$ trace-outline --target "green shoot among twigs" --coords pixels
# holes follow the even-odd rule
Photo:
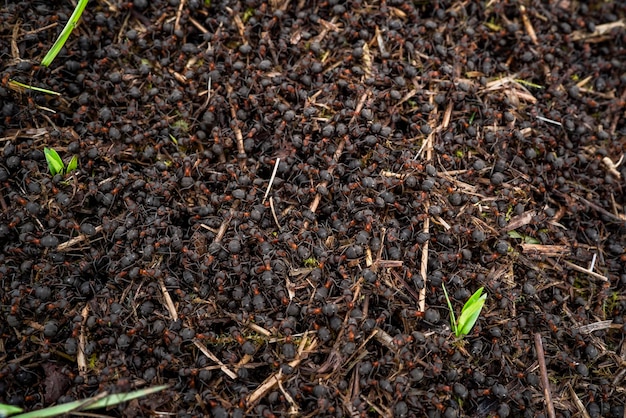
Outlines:
[[[57,96],[60,96],[60,93],[50,90],[33,86],[11,79],[10,79],[8,83],[10,89],[21,93],[26,90],[30,90]]]
[[[484,287],[479,288],[467,301],[463,307],[461,314],[457,321],[450,299],[444,284],[442,282],[442,286],[444,293],[450,312],[450,321],[452,330],[457,338],[461,338],[469,334],[476,322],[484,305],[487,295],[482,293],[484,289]]]
[[[60,416],[72,413],[79,413],[82,411],[106,408],[141,397],[149,395],[167,389],[167,385],[157,386],[143,389],[124,394],[110,394],[112,395],[103,394],[90,398],[59,405],[19,415],[14,415],[21,413],[23,409],[10,405],[0,404],[0,418],[8,417],[15,418],[39,418]]]
[[[76,26],[89,0],[80,0],[63,30],[51,48],[42,60],[41,65],[48,67],[58,54],[63,47],[73,30]]]
[[[53,177],[57,174],[68,174],[77,169],[78,163],[78,158],[75,154],[70,161],[66,167],[57,151],[52,148],[44,148],[44,153],[48,166],[50,172]]]

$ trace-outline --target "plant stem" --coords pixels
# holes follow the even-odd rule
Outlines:
[[[89,0],[80,0],[63,30],[51,48],[42,60],[41,65],[48,67],[61,50],[73,30],[76,26]]]
[[[457,323],[452,304],[451,303],[448,293],[443,282],[442,281],[442,286],[447,303],[449,308],[450,314],[450,319],[452,331],[454,332],[455,336],[459,337],[459,333]]]

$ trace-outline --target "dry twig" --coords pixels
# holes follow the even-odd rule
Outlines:
[[[346,138],[342,138],[333,156],[333,162],[337,162],[342,153],[346,143]],[[315,213],[321,201],[321,195],[318,191],[315,196],[315,197],[312,203],[310,204],[309,209],[311,212]],[[302,229],[303,231],[307,230],[310,224],[308,220],[305,220]],[[328,172],[332,175],[334,168],[335,164],[329,164]],[[327,187],[329,183],[327,180],[321,183],[322,186]]]
[[[162,293],[165,301],[165,304],[171,317],[173,321],[178,321],[178,314],[176,308],[170,295],[165,285],[162,277],[161,276],[158,278],[158,282],[161,288]]]
[[[280,382],[284,381],[285,377],[280,369],[278,372],[268,377],[255,391],[248,395],[246,401],[247,405],[251,408],[269,391]],[[302,340],[299,347],[297,358],[293,360],[288,364],[295,369],[302,361],[308,357],[308,353],[313,352],[317,346],[317,339],[315,338],[309,342],[308,338],[305,336]]]
[[[276,159],[272,174],[262,202],[264,204],[269,194],[275,178],[280,162],[280,158],[276,158]]]
[[[581,201],[593,209],[610,218],[616,221],[621,222],[626,222],[626,216],[623,214],[615,215],[605,209],[594,203],[582,197],[572,193],[570,196],[577,200]]]
[[[547,411],[550,418],[556,418],[554,406],[551,395],[550,386],[545,359],[545,354],[543,349],[543,345],[540,333],[535,333],[534,336],[535,347],[541,374],[541,379],[543,388],[544,396],[544,400],[546,404]]]
[[[545,245],[539,244],[521,243],[520,246],[522,249],[523,253],[528,254],[530,257],[535,256],[559,257],[569,255],[571,251],[570,247],[563,245]]]
[[[277,226],[279,231],[283,230],[279,222],[275,209],[273,197],[270,197],[269,202],[272,216]]]
[[[531,39],[531,40],[535,45],[539,44],[537,36],[533,26],[528,17],[527,13],[526,8],[524,5],[520,5],[520,12],[524,26],[528,35]]]
[[[234,215],[234,213],[238,206],[238,202],[235,202],[230,210],[228,215],[224,220],[220,226],[220,227],[215,237],[213,242],[216,243],[220,243],[223,238]]]
[[[508,224],[508,225],[503,228],[502,231],[505,232],[511,231],[517,229],[530,223],[537,214],[537,211],[533,210],[530,210],[525,212],[520,215],[513,217]]]
[[[89,236],[85,234],[81,234],[81,235],[75,237],[65,242],[58,245],[57,247],[57,251],[66,251],[70,249],[77,244],[89,238]],[[102,226],[100,225],[96,227],[95,228],[95,234],[93,235],[99,234],[102,230]]]
[[[600,274],[594,272],[585,268],[581,267],[566,260],[561,261],[569,267],[579,272],[587,274],[593,277],[602,281],[608,282],[609,280],[607,277]]]
[[[428,259],[429,243],[427,239],[422,246],[421,260],[420,267],[420,274],[422,278],[424,285],[420,290],[419,297],[419,305],[418,307],[421,312],[425,311],[426,290],[427,286],[427,277]],[[426,217],[424,224],[423,231],[427,234],[429,233],[430,225],[430,218]],[[425,205],[425,210],[427,214],[429,207],[428,201]]]
[[[240,126],[240,122],[237,116],[237,107],[232,97],[233,90],[231,86],[227,84],[227,93],[229,98],[231,117],[231,126],[235,135],[237,142],[237,147],[238,153],[237,157],[239,161],[240,168],[245,171],[246,159],[246,154],[244,145],[243,136]]]
[[[570,396],[580,415],[584,418],[591,418],[584,405],[572,387],[568,382],[567,386]]]
[[[209,351],[207,347],[197,339],[194,339],[193,342],[200,351],[213,361],[218,364],[222,372],[232,379],[235,380],[238,376],[231,370],[218,358],[213,353]]]
[[[596,43],[606,41],[612,37],[611,32],[615,29],[619,29],[623,30],[626,26],[626,19],[622,19],[615,22],[608,23],[595,26],[595,30],[591,33],[581,30],[573,31],[570,38],[574,41],[578,41],[580,40],[591,43]]]
[[[81,311],[82,322],[81,323],[80,332],[78,342],[77,363],[78,367],[79,375],[85,377],[87,374],[88,369],[85,355],[86,339],[86,322],[88,317],[89,311],[89,306],[90,305],[86,304]]]

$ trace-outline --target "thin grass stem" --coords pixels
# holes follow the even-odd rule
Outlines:
[[[89,0],[80,0],[63,30],[53,45],[43,59],[41,63],[42,66],[48,67],[56,57],[65,44],[71,33],[76,26]]]

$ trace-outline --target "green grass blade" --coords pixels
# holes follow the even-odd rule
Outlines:
[[[149,395],[163,390],[167,388],[167,385],[162,385],[129,392],[131,393],[115,394],[109,395],[83,409],[88,410],[98,409],[112,406],[135,399],[141,397]]]
[[[14,86],[14,90],[16,90],[20,91],[18,88],[26,89],[52,95],[60,96],[61,94],[57,92],[50,90],[33,86],[11,79],[9,81],[9,85],[13,85]]]
[[[22,409],[18,407],[11,405],[4,404],[0,404],[0,418],[8,417],[9,416],[22,412]]]
[[[454,312],[447,290],[445,287],[444,283],[442,281],[442,286],[447,303],[449,308],[450,314],[450,321],[452,330],[457,338],[459,335],[456,318]]]
[[[54,417],[66,414],[79,409],[86,404],[90,403],[90,399],[75,401],[46,408],[34,411],[29,412],[24,414],[15,415],[10,418],[43,418]]]
[[[467,335],[471,331],[477,320],[486,301],[487,294],[481,295],[484,288],[480,287],[467,301],[462,310],[458,323],[460,335]]]
[[[64,165],[61,158],[58,153],[54,149],[50,148],[44,148],[44,153],[48,166],[50,172],[52,176],[53,176],[64,171]]]
[[[58,54],[66,42],[74,28],[75,28],[89,0],[80,0],[63,30],[51,48],[42,60],[41,65],[48,67]]]
[[[90,410],[99,409],[112,406],[154,393],[166,389],[167,385],[158,386],[144,389],[124,394],[114,394],[106,396],[92,403],[94,398],[89,398],[82,400],[59,405],[23,414],[13,416],[10,418],[42,418],[53,417],[66,414],[77,411]]]
[[[66,171],[67,175],[68,174],[72,172],[77,169],[78,165],[78,156],[74,155],[71,159],[67,166]]]
[[[521,84],[535,88],[539,89],[543,89],[544,87],[535,83],[530,82],[525,80],[519,79],[515,79],[514,81]]]
[[[464,306],[462,310],[462,313],[482,297],[484,298],[487,296],[482,294],[484,287],[481,287],[468,299]]]

